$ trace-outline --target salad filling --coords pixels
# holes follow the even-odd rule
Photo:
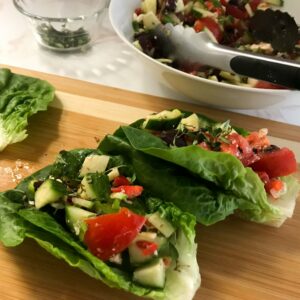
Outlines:
[[[169,114],[173,113],[170,111],[165,111],[149,116],[143,123],[141,128],[149,130],[153,135],[157,136],[161,139],[170,147],[183,147],[191,145],[196,145],[204,150],[227,153],[232,155],[240,160],[245,167],[249,167],[256,172],[264,184],[266,192],[274,198],[278,198],[287,192],[286,185],[280,178],[297,172],[297,165],[294,153],[289,148],[281,148],[271,144],[267,136],[269,130],[265,128],[255,131],[243,135],[239,133],[231,126],[229,121],[202,126],[197,115],[195,113],[182,118],[173,124],[174,128],[159,130],[152,129],[151,121],[155,120],[159,123],[164,121]],[[180,115],[183,114],[179,111]]]
[[[129,126],[122,126],[113,135],[109,135],[100,143],[99,148],[106,153],[127,155],[136,171],[137,179],[153,193],[163,195],[164,199],[173,202],[182,209],[194,214],[199,222],[205,225],[210,225],[221,220],[233,213],[237,213],[245,219],[260,223],[276,226],[280,226],[287,218],[292,216],[299,189],[299,184],[293,175],[297,170],[297,165],[294,153],[286,147],[280,148],[270,143],[267,134],[267,129],[251,132],[230,125],[229,121],[221,123],[212,120],[202,115],[173,109],[150,115],[144,119],[139,120]]]
[[[300,60],[299,29],[294,19],[289,14],[278,9],[283,7],[283,0],[277,0],[172,0],[142,0],[141,6],[136,9],[133,15],[134,40],[133,44],[146,54],[170,66],[190,74],[216,81],[245,86],[260,88],[282,88],[281,86],[216,69],[209,66],[191,62],[179,62],[170,56],[164,46],[157,37],[154,29],[157,25],[171,23],[175,25],[181,24],[185,27],[192,27],[196,32],[207,31],[215,42],[244,51],[264,54],[286,59]]]
[[[136,183],[136,177],[132,168],[122,157],[105,155],[98,150],[82,149],[84,150],[61,151],[55,163],[46,170],[42,170],[21,182],[16,191],[23,192],[24,207],[18,211],[19,216],[24,220],[44,231],[54,235],[68,244],[89,262],[93,264],[96,270],[108,285],[123,288],[135,294],[155,299],[192,299],[200,284],[200,278],[196,255],[197,246],[194,241],[195,237],[195,219],[192,215],[183,212],[171,203],[166,203],[157,198],[152,197],[142,186]],[[8,192],[0,195],[0,202],[10,200]],[[0,235],[0,239],[5,243],[6,236]]]

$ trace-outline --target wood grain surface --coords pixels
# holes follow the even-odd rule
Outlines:
[[[58,151],[84,147],[95,147],[105,134],[113,132],[119,125],[131,122],[152,112],[175,107],[200,112],[218,120],[231,119],[233,124],[252,130],[267,127],[276,143],[290,147],[296,152],[297,159],[300,163],[300,131],[299,127],[194,105],[131,92],[61,77],[11,67],[14,72],[46,79],[56,87],[56,98],[47,112],[42,112],[32,117],[28,130],[29,136],[25,141],[7,147],[0,155],[0,191],[13,188],[20,178],[26,176],[53,161]],[[289,220],[279,229],[269,227],[243,221],[232,217],[211,227],[197,226],[198,257],[202,278],[202,285],[195,296],[195,300],[300,300],[300,208],[298,204],[293,218]],[[140,299],[125,292],[109,288],[79,271],[54,258],[32,241],[28,240],[17,248],[5,248],[0,245],[0,300],[46,300],[61,299],[99,300]]]

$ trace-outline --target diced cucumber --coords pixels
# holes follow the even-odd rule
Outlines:
[[[200,128],[199,119],[197,115],[197,114],[194,113],[189,116],[189,117],[181,119],[180,124],[179,122],[178,128],[182,128],[182,127],[192,132],[199,131]]]
[[[133,265],[138,265],[142,264],[151,260],[156,256],[157,256],[157,252],[150,255],[145,255],[142,250],[137,244],[138,241],[145,241],[155,243],[157,243],[156,238],[157,238],[157,234],[156,233],[148,232],[140,232],[131,244],[129,245],[128,250],[129,254],[130,262]]]
[[[92,209],[94,205],[94,202],[89,200],[86,200],[81,198],[73,197],[72,199],[72,203],[76,206],[82,207],[88,209]]]
[[[181,20],[175,15],[177,14],[171,13],[167,14],[164,14],[161,19],[163,24],[172,23],[174,25],[180,24],[181,22]],[[174,60],[167,59],[171,62]],[[160,62],[161,61],[163,59],[159,59]]]
[[[78,236],[82,241],[86,230],[86,225],[83,221],[86,219],[96,216],[96,214],[86,210],[73,206],[69,205],[65,207],[66,217],[66,223],[74,234]]]
[[[166,130],[174,128],[178,125],[182,117],[182,114],[180,110],[176,109],[175,109],[171,111],[165,110],[156,114],[150,115],[146,118],[142,125],[142,128],[146,129],[157,130]]]
[[[237,83],[241,82],[241,77],[239,75],[233,74],[229,72],[223,71],[221,71],[220,74],[220,76],[228,81],[233,83]]]
[[[162,259],[157,259],[149,264],[136,269],[133,273],[133,281],[134,281],[142,285],[152,287],[159,288],[163,288],[165,284],[165,274],[166,272],[164,263]]]
[[[162,258],[168,261],[169,263],[168,267],[170,267],[172,268],[176,266],[176,263],[179,255],[178,252],[176,248],[171,242],[166,239],[162,237],[158,237],[156,240],[156,241],[159,246],[158,253],[158,257]]]
[[[93,154],[86,157],[82,165],[80,172],[80,176],[82,177],[89,173],[97,173],[95,172],[101,173],[105,171],[109,161],[110,157],[106,155],[97,155]]]
[[[84,176],[80,184],[78,192],[79,197],[80,197],[87,200],[92,200],[96,199],[96,194],[93,188],[90,175],[89,174],[85,176]]]
[[[39,209],[45,206],[45,205],[59,201],[66,193],[66,188],[63,183],[60,182],[53,179],[46,179],[36,191],[34,196],[35,206],[38,210]]]
[[[114,199],[123,200],[127,200],[127,195],[125,193],[121,192],[114,192],[116,193],[111,193],[110,198]]]
[[[185,7],[184,1],[182,0],[177,0],[176,4],[176,8],[175,12],[178,13],[184,11]]]
[[[148,221],[158,230],[167,238],[169,238],[175,231],[175,229],[171,223],[165,219],[160,216],[159,212],[156,212],[148,216]]]
[[[113,181],[116,177],[120,176],[120,174],[118,168],[119,167],[115,167],[111,169],[111,170],[107,175],[109,179],[109,181]]]
[[[107,194],[110,193],[110,186],[108,177],[104,174],[94,173],[90,173],[86,175],[85,175],[81,182],[79,187],[78,192],[79,197],[87,200],[91,200],[100,199],[109,195]]]
[[[38,181],[34,179],[32,180],[28,183],[27,190],[28,198],[30,199],[34,199],[35,194],[36,190],[36,189],[35,185]]]
[[[284,2],[283,0],[266,0],[263,2],[265,2],[271,5],[278,6],[283,6]]]
[[[155,14],[151,11],[147,13],[143,16],[143,21],[144,27],[146,30],[150,30],[155,28],[156,27],[161,23],[160,21]]]
[[[147,13],[152,12],[154,14],[158,13],[157,12],[157,0],[144,0],[141,4],[141,8],[144,13]]]

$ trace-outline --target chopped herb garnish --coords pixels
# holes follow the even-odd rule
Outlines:
[[[138,32],[140,28],[140,26],[138,22],[137,21],[133,21],[132,24],[132,26],[135,32]]]
[[[82,27],[74,31],[68,30],[69,29],[64,29],[60,31],[56,29],[50,24],[44,23],[38,26],[37,30],[44,45],[54,48],[61,49],[61,50],[66,49],[75,49],[89,43],[91,39],[89,33],[84,29]]]

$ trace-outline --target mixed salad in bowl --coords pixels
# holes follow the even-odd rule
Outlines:
[[[280,86],[231,73],[205,65],[187,62],[179,62],[166,54],[164,47],[158,40],[154,29],[160,24],[171,23],[175,25],[181,24],[186,27],[193,27],[196,32],[207,31],[212,38],[214,42],[240,50],[269,55],[291,60],[300,60],[300,43],[299,28],[292,16],[282,10],[284,4],[283,0],[167,0],[142,0],[141,5],[135,9],[133,16],[134,40],[133,44],[147,55],[177,69],[196,76],[220,82],[230,83],[235,85],[261,88],[278,89]]]

